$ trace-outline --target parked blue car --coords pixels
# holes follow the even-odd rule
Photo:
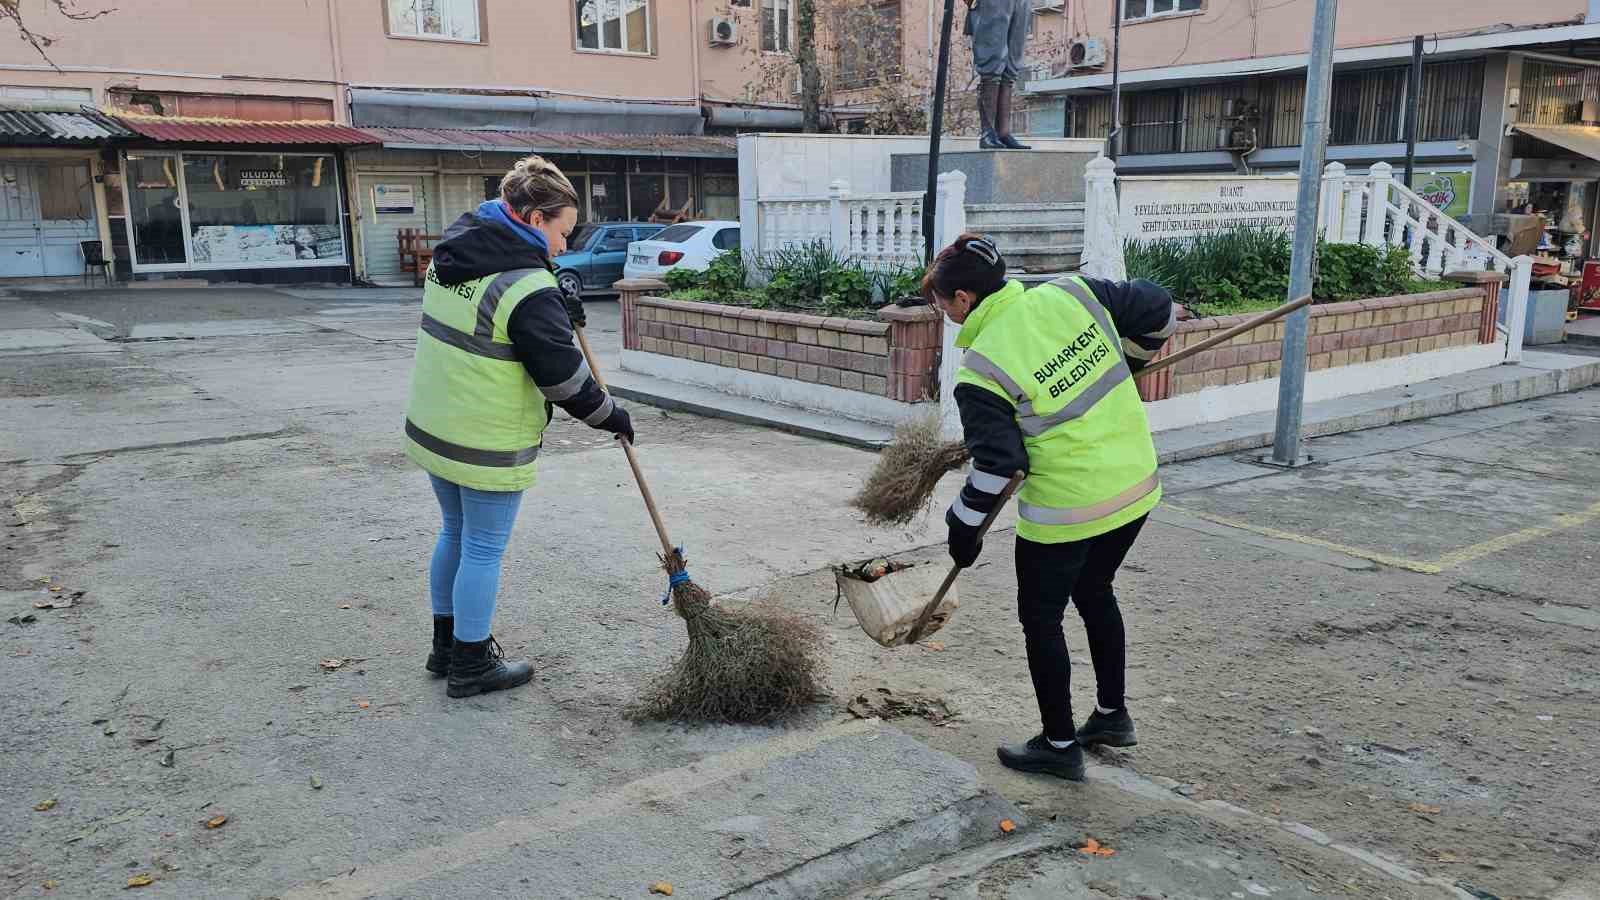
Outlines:
[[[666,226],[642,222],[604,222],[579,225],[570,237],[568,251],[555,258],[558,280],[562,287],[579,294],[608,292],[615,281],[621,278],[629,243],[651,237]]]

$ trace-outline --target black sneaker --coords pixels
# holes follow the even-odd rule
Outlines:
[[[437,616],[433,616],[433,637],[431,650],[425,664],[425,669],[435,677],[444,677],[448,675],[453,643],[453,616]]]
[[[980,149],[989,150],[1008,149],[996,132],[988,128],[984,128],[981,132],[979,145]]]
[[[532,678],[531,664],[524,662],[506,662],[500,644],[491,636],[485,640],[476,642],[454,641],[447,685],[447,695],[452,698],[461,698],[527,684]]]
[[[1077,731],[1077,742],[1087,747],[1097,746],[1124,747],[1136,746],[1137,742],[1134,723],[1125,708],[1109,714],[1103,714],[1096,710]]]
[[[1005,147],[1009,149],[1022,150],[1029,150],[1034,149],[1029,145],[1023,144],[1011,134],[1005,134],[1003,135],[998,135],[998,141]]]
[[[997,756],[1004,766],[1018,771],[1048,774],[1074,781],[1083,781],[1086,777],[1086,769],[1082,749],[1077,742],[1064,749],[1058,751],[1041,733],[1022,745],[1002,746],[997,749]]]

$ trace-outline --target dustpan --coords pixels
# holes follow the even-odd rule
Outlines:
[[[906,564],[883,560],[882,574],[875,570],[867,571],[877,560],[871,560],[852,566],[834,567],[838,590],[849,602],[859,624],[868,635],[882,646],[890,647],[916,643],[944,626],[958,606],[955,583],[961,567],[953,566],[946,570],[935,564]],[[978,528],[977,539],[982,540],[1007,502],[1025,478],[1025,473],[1020,471],[1013,475]]]
[[[947,574],[942,567],[933,563],[912,564],[890,563],[888,572],[870,581],[858,574],[871,566],[873,560],[865,560],[858,563],[834,568],[839,593],[848,603],[859,625],[867,635],[880,645],[890,647],[906,644],[926,606],[939,589]],[[954,587],[947,591],[921,631],[921,638],[938,631],[954,613],[959,604]]]

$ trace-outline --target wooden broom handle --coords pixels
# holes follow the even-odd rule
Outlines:
[[[675,546],[670,539],[654,498],[638,462],[635,449],[626,438],[619,436],[618,440],[624,450],[638,488],[644,501],[649,516],[662,545],[664,558],[669,557],[675,552]],[[584,329],[575,325],[574,329],[580,349],[591,371],[592,376],[603,390],[608,390],[605,380],[596,365],[594,355],[587,341]]]
[[[922,610],[907,637],[906,644],[915,644],[920,638],[934,613],[942,603],[961,571],[961,566],[952,565],[940,587],[928,605]],[[997,501],[979,526],[976,539],[980,541],[984,538],[1008,501],[1019,487],[1026,476],[1026,472],[1018,471],[1011,478],[999,496]]]
[[[1134,375],[1135,378],[1141,378],[1171,366],[1183,360],[1212,348],[1242,334],[1283,317],[1294,311],[1311,303],[1313,298],[1308,294],[1250,318],[1244,322],[1168,356],[1151,363]]]

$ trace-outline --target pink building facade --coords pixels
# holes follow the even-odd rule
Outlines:
[[[50,41],[42,53],[25,41],[0,42],[0,171],[11,189],[10,204],[0,204],[0,278],[80,275],[92,252],[105,255],[121,277],[267,281],[408,280],[398,242],[402,230],[433,234],[494,192],[497,177],[520,155],[537,151],[554,157],[582,191],[585,221],[621,223],[682,217],[738,218],[736,133],[800,129],[794,0],[313,0],[267,16],[257,4],[150,0],[86,20],[67,19],[45,0],[22,0],[23,21]],[[885,106],[920,110],[932,79],[938,0],[819,0],[827,128],[871,132]],[[1029,77],[1046,77],[1066,46],[1069,24],[1064,4],[1043,3],[1033,22]],[[1018,132],[1061,133],[1063,104],[1054,100],[1018,111]],[[960,13],[951,87],[956,108],[970,92],[970,56],[961,37]]]

